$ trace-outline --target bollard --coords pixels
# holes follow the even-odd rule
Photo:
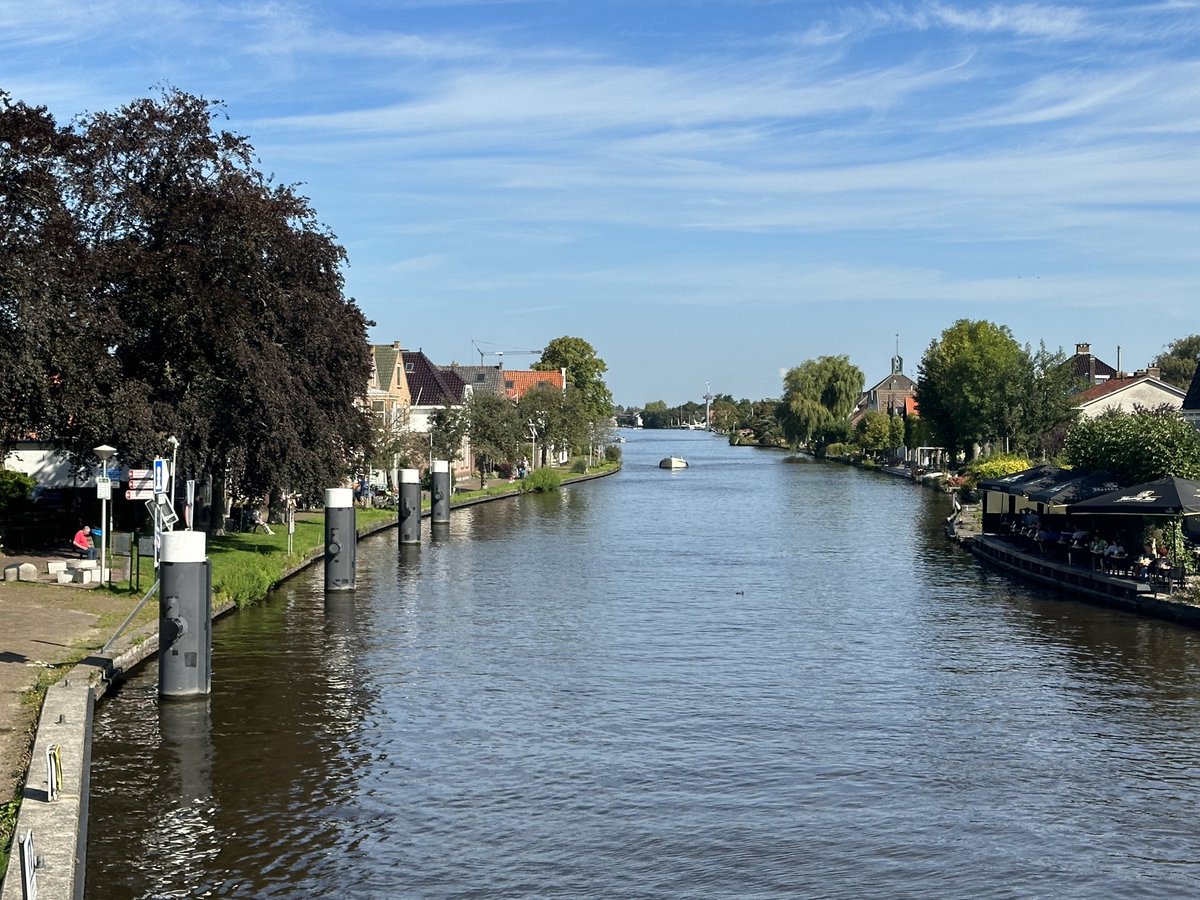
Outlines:
[[[434,460],[432,464],[431,509],[431,523],[448,523],[450,518],[450,496],[451,484],[449,462],[445,460]]]
[[[163,532],[161,547],[159,601],[159,695],[164,698],[189,697],[209,694],[211,690],[212,608],[211,562],[206,558],[206,533],[197,531]]]
[[[420,475],[418,470],[405,468],[400,471],[400,488],[398,509],[400,544],[419,544],[421,537],[421,496]]]
[[[353,490],[348,488],[325,490],[325,542],[326,548],[325,591],[355,590],[356,536],[355,509],[353,503]]]

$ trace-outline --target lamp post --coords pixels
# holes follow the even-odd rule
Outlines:
[[[537,431],[537,427],[532,419],[528,422],[529,429],[531,436],[531,471],[537,468],[536,443]]]
[[[103,481],[98,483],[97,489],[102,505],[101,526],[100,573],[102,583],[107,583],[106,573],[107,567],[107,536],[109,528],[108,521],[108,500],[111,495],[111,482],[108,477],[107,462],[116,452],[116,448],[106,445],[101,445],[93,448],[93,452],[100,461]]]

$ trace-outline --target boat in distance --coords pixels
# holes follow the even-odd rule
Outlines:
[[[662,459],[658,466],[663,469],[682,469],[688,467],[688,463],[685,458],[672,456]]]

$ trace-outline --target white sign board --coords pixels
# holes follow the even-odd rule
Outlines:
[[[148,500],[154,498],[153,474],[150,469],[131,469],[129,473],[129,488],[126,492],[126,498],[130,500]]]
[[[96,479],[97,493],[97,499],[104,500],[108,500],[112,499],[112,479],[105,477],[99,477]]]

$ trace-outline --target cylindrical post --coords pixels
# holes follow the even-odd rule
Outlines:
[[[163,532],[161,548],[159,603],[159,694],[163,697],[186,697],[210,694],[211,688],[212,607],[211,600],[211,564],[206,555],[206,532]]]
[[[356,534],[355,511],[353,503],[353,490],[348,488],[338,488],[325,490],[325,591],[354,590],[356,581]]]
[[[434,460],[432,464],[431,507],[431,522],[435,524],[442,524],[449,523],[450,517],[450,501],[451,483],[449,463],[447,460]]]
[[[399,536],[400,544],[420,544],[421,534],[421,497],[420,474],[418,469],[400,469],[400,486],[398,506]]]

